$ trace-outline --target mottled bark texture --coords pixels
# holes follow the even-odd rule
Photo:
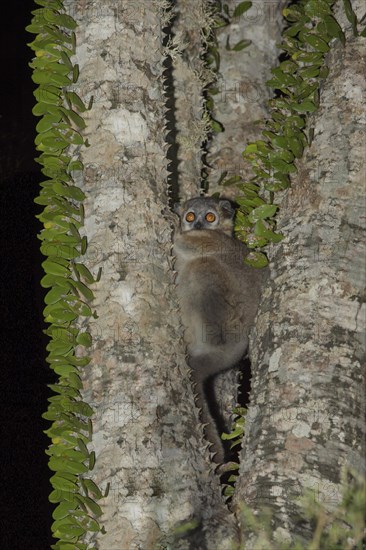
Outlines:
[[[279,246],[274,247],[271,256],[271,277],[257,322],[252,357],[253,372],[251,402],[248,414],[236,503],[238,508],[243,501],[256,510],[266,505],[273,509],[275,536],[289,540],[295,533],[309,539],[309,525],[300,519],[299,508],[295,501],[307,488],[315,490],[315,497],[330,511],[340,500],[340,470],[343,464],[362,471],[364,467],[365,361],[365,206],[365,117],[364,70],[365,38],[353,36],[339,2],[338,7],[348,33],[345,48],[337,41],[329,55],[330,74],[321,91],[320,107],[312,122],[315,132],[313,142],[298,166],[298,174],[283,202],[278,222],[285,238]],[[356,12],[362,16],[361,2],[353,2]]]
[[[179,196],[182,202],[200,194],[203,149],[202,148],[203,142],[207,140],[207,131],[209,127],[204,116],[204,103],[203,88],[216,77],[207,67],[203,57],[206,50],[205,38],[210,30],[212,7],[209,0],[181,0],[176,2],[174,11],[175,19],[172,27],[173,45],[176,49],[176,53],[172,52],[173,58],[173,68],[176,124],[178,151]]]
[[[214,117],[224,125],[225,131],[214,135],[208,149],[209,179],[210,193],[220,191],[221,195],[233,198],[237,192],[236,187],[222,189],[216,185],[224,171],[228,177],[240,174],[244,180],[253,177],[249,163],[243,159],[242,152],[248,143],[260,138],[261,128],[257,121],[268,116],[267,102],[272,92],[265,84],[271,77],[270,69],[276,65],[279,53],[276,45],[280,40],[280,33],[284,24],[281,9],[285,3],[284,0],[276,0],[269,2],[254,0],[250,9],[239,17],[232,18],[231,24],[217,31],[220,56],[220,67],[216,86],[218,93],[213,96],[215,103]],[[251,44],[240,52],[226,49],[227,38],[231,47],[243,40],[251,40]],[[236,0],[227,0],[231,14],[240,2]]]
[[[98,533],[92,541],[99,550],[153,549],[164,543],[170,548],[231,549],[233,521],[223,503],[217,478],[213,475],[198,419],[184,356],[181,327],[175,297],[171,251],[171,225],[167,211],[167,168],[165,134],[165,99],[163,93],[163,29],[167,23],[162,2],[70,2],[66,3],[69,12],[78,21],[76,60],[80,67],[80,78],[75,89],[85,102],[94,95],[93,109],[85,115],[90,148],[82,148],[81,157],[85,167],[82,181],[78,182],[86,193],[85,229],[89,242],[86,263],[94,274],[102,266],[102,280],[93,288],[96,298],[93,304],[99,317],[85,325],[93,336],[92,363],[83,371],[84,399],[95,409],[93,445],[97,459],[92,478],[104,489],[109,481],[111,488],[109,496],[101,501],[104,513],[100,520],[107,532],[106,536]]]

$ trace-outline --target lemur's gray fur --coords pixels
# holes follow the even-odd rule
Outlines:
[[[248,334],[255,317],[259,301],[262,283],[267,270],[253,268],[246,265],[243,260],[248,253],[247,247],[233,237],[233,220],[235,212],[229,200],[218,200],[211,198],[197,197],[189,200],[180,207],[174,208],[180,217],[180,229],[175,236],[174,253],[176,257],[177,288],[183,322],[185,326],[185,340],[187,345],[188,359],[196,386],[198,406],[202,409],[202,422],[208,425],[205,430],[207,439],[212,443],[216,462],[221,463],[224,459],[224,452],[221,440],[209,411],[203,386],[207,380],[220,372],[235,366],[246,353],[248,346]]]

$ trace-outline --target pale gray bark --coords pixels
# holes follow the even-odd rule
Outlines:
[[[209,145],[208,162],[212,168],[209,172],[210,193],[220,191],[222,196],[233,197],[239,193],[235,187],[222,189],[216,186],[223,172],[227,172],[227,178],[239,174],[244,180],[253,177],[250,167],[241,155],[248,143],[260,138],[262,128],[257,122],[268,117],[267,101],[271,96],[271,91],[265,84],[272,77],[270,69],[276,65],[279,53],[276,45],[279,41],[284,22],[281,11],[286,1],[282,0],[267,2],[254,0],[250,9],[239,17],[232,18],[231,24],[217,32],[220,54],[220,69],[217,81],[218,94],[214,96],[215,104],[214,117],[223,124],[225,131],[217,134]],[[248,47],[240,51],[230,51],[225,48],[228,36],[230,47],[245,39],[253,41]],[[239,3],[237,0],[227,0],[231,14]]]
[[[210,14],[212,9],[208,0],[180,0],[175,5],[175,20],[172,30],[174,36],[173,42],[176,52],[172,51],[173,59],[173,67],[176,127],[178,132],[177,138],[179,166],[179,194],[181,201],[199,195],[201,182],[202,158],[202,144],[207,139],[208,123],[204,116],[204,105],[203,88],[216,77],[208,70],[203,58],[205,51],[205,45],[204,38],[210,28]]]
[[[343,464],[362,471],[364,467],[365,361],[365,338],[366,318],[364,292],[366,280],[365,255],[365,122],[364,65],[365,43],[362,37],[354,38],[342,14],[347,31],[346,47],[336,42],[329,56],[330,74],[321,91],[320,107],[313,120],[315,134],[313,142],[298,166],[299,172],[284,200],[279,218],[279,229],[286,235],[281,244],[273,248],[271,259],[271,276],[258,319],[252,355],[253,376],[251,402],[248,413],[236,502],[238,506],[244,501],[256,510],[266,505],[273,509],[275,537],[289,540],[295,533],[309,539],[309,525],[299,521],[299,508],[295,501],[308,488],[314,490],[317,499],[330,511],[340,500],[340,470]],[[362,15],[361,2],[352,2],[358,14]]]
[[[94,107],[85,116],[90,147],[81,149],[81,158],[85,166],[83,180],[79,182],[86,194],[85,230],[90,244],[85,262],[94,274],[102,266],[102,280],[93,287],[96,298],[93,304],[99,317],[85,326],[93,335],[92,362],[83,372],[84,398],[95,410],[93,445],[97,458],[92,478],[104,489],[107,483],[111,484],[110,495],[101,501],[104,513],[100,520],[108,533],[98,534],[92,542],[101,550],[152,549],[164,543],[170,548],[231,548],[233,521],[224,505],[218,481],[212,470],[199,423],[184,355],[184,348],[175,295],[171,251],[171,224],[167,209],[165,122],[165,99],[163,95],[163,64],[162,29],[166,24],[162,3],[148,0],[137,3],[98,3],[68,2],[69,10],[78,22],[76,59],[80,67],[80,78],[75,89],[85,101],[94,96]],[[181,533],[173,535],[177,526],[183,526]]]

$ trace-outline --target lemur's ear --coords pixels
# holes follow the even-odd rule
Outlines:
[[[231,204],[229,200],[220,200],[219,203],[220,210],[221,210],[224,216],[225,217],[230,218],[230,219],[234,217],[235,211]]]

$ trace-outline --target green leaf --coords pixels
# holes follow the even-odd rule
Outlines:
[[[92,338],[90,334],[86,332],[82,332],[77,336],[76,341],[77,343],[86,347],[90,347],[92,344]]]
[[[310,33],[305,33],[305,32],[301,34],[301,39],[302,39],[309,44],[316,50],[321,52],[326,53],[330,50],[330,48],[326,41],[318,35]]]
[[[285,7],[282,11],[283,15],[287,20],[291,22],[295,22],[302,18],[304,13],[303,8],[302,6],[293,5],[293,6],[286,8]]]
[[[297,170],[296,166],[292,163],[288,163],[280,159],[276,160],[273,160],[271,164],[273,168],[284,174],[288,174],[297,172]]]
[[[67,475],[67,473],[62,473],[61,475],[57,473],[50,478],[50,481],[55,490],[56,489],[67,492],[77,492],[76,478],[75,476],[71,476],[74,478],[74,481],[70,480]]]
[[[80,378],[75,372],[71,372],[69,375],[69,380],[70,384],[73,388],[80,389],[84,386],[83,385],[82,382]]]
[[[93,315],[94,318],[98,318],[99,317],[95,316],[95,312],[94,315],[91,309],[86,303],[82,302],[80,302],[78,309],[78,315],[80,316],[89,317]]]
[[[273,78],[271,79],[266,81],[266,85],[269,87],[277,89],[282,89],[280,88],[286,85],[281,85],[281,83],[277,78]]]
[[[44,116],[43,116],[41,120],[38,123],[36,127],[36,131],[39,133],[45,132],[49,130],[60,121],[60,117],[56,114],[48,114]]]
[[[65,293],[65,289],[59,286],[55,286],[46,295],[44,300],[46,304],[52,304],[57,302],[63,297]]]
[[[72,283],[71,283],[87,300],[91,301],[94,299],[94,295],[92,291],[83,283],[80,281],[72,281]]]
[[[328,76],[329,72],[329,68],[327,66],[323,66],[320,70],[319,74],[319,78],[326,78]]]
[[[39,34],[42,30],[43,26],[42,22],[38,21],[37,22],[33,22],[25,27],[25,30],[30,33],[37,34]]]
[[[91,284],[95,282],[95,280],[93,276],[87,267],[80,263],[74,263],[74,268],[79,275],[85,279],[87,283]]]
[[[323,20],[328,34],[332,37],[339,38],[343,45],[345,44],[345,36],[343,31],[336,19],[331,15],[327,15]]]
[[[79,67],[76,63],[76,65],[74,65],[73,70],[72,79],[73,83],[76,83],[78,79],[79,75]]]
[[[93,470],[95,465],[96,460],[95,453],[96,452],[92,451],[89,456],[89,470]]]
[[[289,142],[287,138],[283,136],[274,135],[273,140],[272,138],[272,143],[276,146],[284,149],[288,149],[289,147]]]
[[[69,310],[62,308],[58,308],[51,311],[47,314],[45,314],[45,321],[62,325],[63,324],[68,323],[73,320],[77,318],[77,315]]]
[[[325,15],[331,13],[331,8],[329,4],[325,1],[323,0],[307,0],[304,5],[305,13],[312,17],[320,17]]]
[[[71,493],[68,491],[64,491],[60,489],[54,489],[49,496],[49,501],[52,503],[56,503],[64,501],[66,501],[72,504],[75,500],[75,496],[74,498],[75,493]]]
[[[37,69],[45,70],[67,76],[69,72],[68,68],[62,63],[59,60],[51,61],[47,55],[47,57],[43,56],[45,57],[40,57],[34,58],[30,65],[32,68]]]
[[[301,76],[303,79],[312,78],[318,76],[320,71],[320,67],[318,66],[309,66],[311,67],[306,67],[300,68],[298,72]]]
[[[82,527],[73,522],[70,515],[68,520],[64,519],[53,523],[51,528],[56,538],[62,538],[68,540],[73,540],[80,537],[85,534],[86,530]]]
[[[81,452],[85,458],[89,458],[89,452],[86,445],[85,444],[82,439],[78,438],[77,442],[78,444],[78,446]]]
[[[249,221],[253,223],[255,223],[257,220],[262,219],[269,218],[273,216],[278,208],[278,206],[277,205],[269,204],[265,204],[267,205],[262,205],[256,208],[252,211],[248,217]]]
[[[50,106],[52,105],[46,103],[40,102],[41,103],[36,103],[32,110],[32,114],[35,116],[39,116],[46,115],[48,114],[53,115],[58,118],[58,114],[59,116],[61,114],[58,107],[54,106]]]
[[[84,416],[91,417],[94,413],[93,409],[86,403],[84,402],[79,401],[75,401],[70,404],[70,411]]]
[[[86,127],[86,124],[82,117],[79,115],[74,111],[70,109],[66,109],[62,108],[62,110],[72,121],[78,128],[83,129]]]
[[[43,288],[48,288],[54,286],[52,285],[57,285],[62,287],[67,290],[70,288],[68,279],[65,277],[57,276],[49,274],[47,274],[42,278],[40,283]]]
[[[100,506],[93,500],[90,497],[86,496],[82,498],[83,499],[85,503],[91,511],[96,517],[100,517],[102,514],[102,510]]]
[[[89,491],[95,498],[99,499],[103,498],[103,494],[101,492],[99,488],[91,479],[87,478],[83,478],[80,483],[88,495]]]
[[[45,6],[48,8],[53,8],[58,9],[62,8],[61,0],[48,0],[50,1],[44,0],[35,0],[34,4],[39,5]],[[38,19],[42,16],[43,20],[45,21],[44,15],[45,11],[41,8],[38,8],[31,11],[32,15],[34,15],[34,19]],[[57,1],[59,2],[59,6],[55,7]]]
[[[59,276],[68,276],[70,273],[69,269],[60,263],[55,262],[48,259],[41,263],[44,270],[47,274]]]
[[[80,249],[81,255],[84,255],[86,253],[88,244],[87,237],[85,236],[82,237],[81,246],[81,251]]]
[[[38,141],[37,150],[45,151],[48,148],[55,150],[63,150],[67,147],[69,146],[69,142],[60,137],[54,137],[42,138],[43,134],[39,134],[36,139],[35,141]]]
[[[67,71],[67,74],[72,70],[73,66],[73,65],[68,54],[64,51],[61,51],[61,59],[64,66]]]
[[[75,29],[77,25],[74,19],[70,16],[66,14],[60,14],[55,22],[56,24],[71,30]]]
[[[292,58],[297,61],[303,62],[310,63],[314,64],[318,62],[322,63],[323,61],[323,56],[321,53],[311,52],[306,52],[301,51],[293,53]]]
[[[298,128],[299,129],[303,128],[305,125],[304,117],[302,116],[296,115],[294,114],[288,117],[287,116],[285,129],[286,131],[286,127]]]
[[[263,237],[269,241],[277,243],[281,241],[283,237],[281,234],[277,234],[272,231],[267,227],[261,219],[260,219],[255,223],[255,227],[254,231],[255,235],[260,236],[258,237]]]
[[[291,108],[299,112],[313,112],[317,110],[317,106],[314,103],[314,102],[308,99],[306,99],[301,103],[299,104],[295,103],[291,103]]]
[[[240,205],[241,206],[241,210],[247,213],[250,213],[255,206],[252,202],[252,201],[248,199],[240,198],[241,199],[237,199],[237,201]],[[246,227],[250,224],[243,221],[241,221],[239,226]],[[238,222],[238,212],[237,214],[237,224]]]
[[[211,119],[211,127],[214,132],[219,133],[224,131],[224,128],[222,124],[218,121],[214,119]]]
[[[72,511],[75,510],[76,506],[77,506],[77,502],[73,501],[75,502],[65,501],[67,502],[61,502],[52,513],[52,517],[56,520],[69,516]]]
[[[67,86],[71,84],[71,80],[66,76],[46,69],[40,70],[34,70],[32,74],[32,80],[37,84],[46,84],[53,83],[61,87],[63,86]]]
[[[256,143],[251,143],[247,145],[243,154],[248,154],[257,152],[258,148]]]
[[[69,376],[73,373],[77,374],[76,373],[76,367],[75,367],[71,365],[65,365],[67,364],[63,365],[57,365],[52,369],[56,372],[55,373],[60,375],[61,376]]]
[[[257,140],[256,143],[258,151],[265,154],[265,155],[271,151],[271,148],[268,142],[261,140]]]
[[[68,344],[64,342],[60,341],[52,341],[47,345],[46,350],[52,352],[57,353],[61,355],[66,355],[73,349],[73,345],[70,343]],[[69,391],[70,395],[74,396],[74,397],[78,395],[72,390]],[[51,385],[48,386],[52,389],[53,389]],[[53,390],[56,391],[58,390]]]
[[[72,259],[80,256],[80,251],[71,244],[62,244],[59,242],[45,242],[40,246],[41,253],[47,256],[55,256],[59,258],[68,259]]]
[[[286,149],[276,149],[278,150],[272,152],[268,155],[268,159],[273,166],[274,164],[277,160],[282,160],[286,162],[286,163],[290,163],[294,160],[294,156],[291,151],[290,151]]]
[[[56,87],[51,85],[41,86],[36,89],[33,93],[38,103],[44,103],[54,105],[60,104],[60,91]]]
[[[52,42],[58,44],[56,45],[72,44],[72,40],[71,36],[54,25],[47,25],[44,30],[47,30],[48,35],[53,39]],[[51,42],[48,41],[48,44],[43,47],[47,50],[47,45]],[[51,44],[52,48],[55,44]]]
[[[236,6],[233,13],[233,17],[238,17],[242,15],[244,13],[249,10],[252,5],[252,2],[250,1],[243,1]]]
[[[81,462],[79,462],[64,458],[51,457],[48,463],[48,467],[52,470],[58,472],[67,472],[75,474],[79,474],[87,472],[89,468]]]
[[[70,104],[75,105],[80,112],[84,112],[86,109],[86,107],[84,103],[81,99],[75,92],[67,91],[66,91],[65,95],[67,100]]]
[[[288,36],[293,37],[297,35],[300,31],[304,29],[305,23],[308,18],[302,17],[298,22],[294,23],[290,26],[283,32],[283,36]]]
[[[81,201],[85,199],[85,195],[83,191],[78,187],[69,185],[70,186],[66,186],[59,182],[55,182],[52,186],[53,190],[60,195],[63,196],[69,197],[78,201]]]
[[[39,163],[43,165],[42,172],[45,176],[52,178],[62,170],[64,166],[64,162],[61,155],[51,154],[48,150],[47,154],[43,153],[42,152],[41,156],[34,160]]]
[[[221,185],[226,186],[228,186],[236,184],[242,181],[242,180],[241,176],[233,176],[225,180],[221,183]]]
[[[250,266],[259,268],[264,267],[268,265],[268,260],[266,256],[261,252],[255,251],[251,251],[245,259],[245,263]]]
[[[264,188],[269,191],[272,192],[276,192],[281,191],[289,187],[290,186],[290,182],[288,181],[286,182],[281,179],[288,176],[286,174],[282,174],[278,175],[280,173],[276,173],[277,177],[274,176],[272,181],[266,182],[264,184]]]
[[[243,435],[243,429],[242,427],[238,427],[233,431],[229,433],[222,433],[221,435],[221,439],[224,440],[230,440],[234,439]]]
[[[301,158],[303,153],[304,148],[300,140],[295,137],[292,137],[288,139],[288,141],[289,147],[293,153],[297,158]]]
[[[357,36],[357,18],[353,10],[350,0],[343,0],[345,11],[347,18],[351,24],[354,35],[355,36]]]
[[[231,47],[231,51],[240,51],[244,49],[249,46],[252,42],[251,40],[247,39],[243,39],[238,42],[233,46]]]
[[[66,459],[70,459],[74,461],[76,461],[83,462],[85,459],[84,455],[78,450],[74,448],[67,448],[66,446],[62,445],[63,446],[59,445],[54,450],[52,454],[53,456],[57,456]]]
[[[76,171],[80,171],[84,169],[84,167],[83,163],[79,160],[71,160],[67,168],[68,172]]]
[[[287,86],[291,86],[296,85],[298,81],[295,77],[288,73],[283,72],[281,68],[282,67],[279,67],[271,69],[271,71],[275,76],[279,83]]]

